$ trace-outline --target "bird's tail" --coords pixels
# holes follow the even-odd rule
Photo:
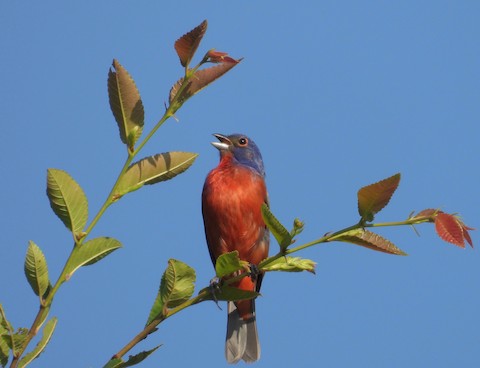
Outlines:
[[[228,302],[228,316],[227,331],[225,349],[225,355],[228,363],[236,363],[242,359],[248,363],[257,361],[260,357],[260,346],[258,336],[254,307],[252,308],[253,312],[250,318],[246,319],[241,318],[237,308],[234,302]],[[250,301],[253,303],[256,301],[252,300]]]

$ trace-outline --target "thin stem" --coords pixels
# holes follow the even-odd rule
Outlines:
[[[38,332],[41,326],[47,318],[50,308],[47,306],[40,305],[39,311],[36,316],[34,322],[29,330],[21,349],[17,353],[14,357],[11,363],[10,368],[16,368],[25,350],[28,345]]]
[[[124,164],[110,192],[107,197],[102,206],[85,231],[85,235],[82,240],[86,238],[96,225],[106,210],[114,201],[113,197],[122,177],[125,173],[130,165],[136,154],[136,153],[129,155]]]
[[[431,219],[428,217],[420,217],[416,218],[411,218],[404,221],[391,222],[379,223],[366,224],[364,227],[386,227],[397,226],[410,225],[414,225],[423,223],[427,222],[431,222]]]
[[[268,258],[262,261],[258,266],[260,269],[265,267],[272,263],[276,260],[287,255],[292,254],[315,245],[322,243],[328,242],[331,238],[347,232],[352,230],[360,228],[361,226],[360,224],[356,224],[333,233],[327,234],[320,238],[293,248],[285,250],[285,252],[280,252],[275,255]]]
[[[168,311],[166,315],[161,315],[155,319],[149,324],[128,343],[113,356],[112,359],[121,358],[125,355],[135,346],[140,342],[146,338],[152,333],[156,331],[158,325],[168,318],[185,309],[191,306],[199,303],[208,299],[208,293],[207,289],[202,289],[197,296],[188,300],[176,307]]]
[[[204,301],[209,300],[209,297],[210,293],[209,288],[203,288],[196,297],[190,299],[178,306],[169,310],[165,318],[166,319],[189,307],[200,303]]]
[[[278,259],[287,255],[292,254],[318,244],[332,241],[331,239],[348,232],[354,230],[363,228],[380,227],[388,227],[399,226],[412,225],[419,224],[427,222],[431,222],[431,217],[414,217],[403,221],[399,221],[379,223],[374,223],[366,224],[358,223],[335,232],[327,234],[320,238],[312,241],[284,251],[285,252],[280,252],[262,261],[258,266],[260,269],[264,268]]]
[[[160,318],[153,321],[148,325],[138,334],[126,345],[118,352],[111,358],[114,359],[121,358],[126,354],[137,344],[146,338],[146,337],[157,330],[156,326],[161,323],[164,319],[165,318]]]
[[[149,133],[143,140],[144,141],[140,142],[135,150],[132,155],[133,156],[137,155],[138,153],[150,139],[163,124],[169,118],[173,115],[170,110],[169,106],[162,117],[153,128]]]

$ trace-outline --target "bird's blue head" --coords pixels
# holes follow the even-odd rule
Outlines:
[[[242,134],[234,134],[227,136],[219,134],[213,134],[220,142],[212,142],[212,145],[218,149],[222,158],[226,155],[232,155],[235,160],[242,164],[250,167],[257,171],[261,176],[265,176],[265,172],[262,157],[260,151],[254,141]]]

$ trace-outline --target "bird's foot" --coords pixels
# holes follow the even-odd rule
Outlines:
[[[209,287],[212,297],[213,300],[219,309],[222,310],[222,309],[219,304],[219,302],[217,298],[217,293],[221,293],[220,286],[221,281],[218,277],[214,277],[210,282]]]
[[[250,276],[253,282],[257,281],[258,277],[261,273],[257,265],[252,263],[249,264],[250,272]]]

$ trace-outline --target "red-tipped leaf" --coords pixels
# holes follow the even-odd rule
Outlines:
[[[388,204],[400,181],[400,173],[397,174],[373,184],[361,188],[358,192],[358,210],[363,221],[373,221],[374,215],[384,208]]]
[[[469,245],[473,247],[473,243],[469,234],[468,231],[473,229],[465,225],[459,218],[454,215],[449,214],[445,213],[440,213],[436,216],[435,223],[435,228],[438,235],[445,241],[463,248],[465,247],[465,239]]]
[[[174,45],[176,51],[179,57],[182,66],[184,67],[188,66],[196,51],[207,29],[207,20],[204,20],[201,24],[189,32],[185,34],[176,41]]]

